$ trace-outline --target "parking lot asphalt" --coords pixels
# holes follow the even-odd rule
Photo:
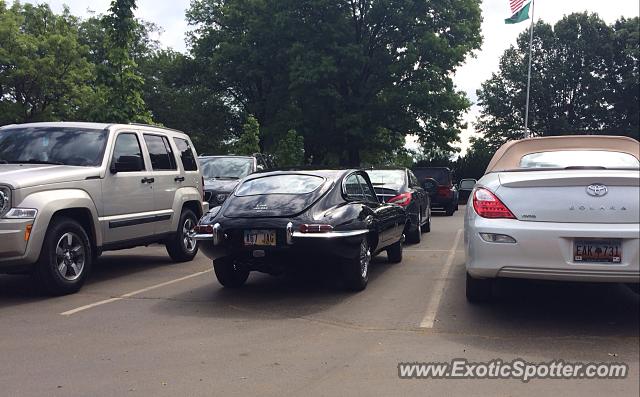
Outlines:
[[[150,395],[156,396],[337,395],[532,396],[639,395],[639,323],[640,297],[621,285],[538,282],[519,280],[500,281],[497,286],[498,299],[491,304],[469,305],[464,296],[463,206],[453,217],[434,215],[431,234],[424,234],[422,244],[405,246],[403,263],[388,264],[384,253],[373,261],[368,288],[360,293],[346,292],[332,274],[318,270],[306,275],[275,277],[253,273],[244,289],[224,290],[215,279],[209,260],[200,253],[191,263],[173,264],[160,245],[104,254],[84,288],[75,295],[53,298],[40,295],[25,276],[0,276],[0,396],[79,396]],[[533,380],[527,383],[516,380],[403,380],[398,377],[398,362],[447,362],[458,357],[476,362],[500,359],[506,362],[518,358],[536,362],[556,360],[591,362],[624,362],[631,367],[627,380]]]

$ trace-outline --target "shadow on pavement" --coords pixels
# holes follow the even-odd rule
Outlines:
[[[204,285],[173,296],[169,299],[160,301],[153,310],[174,316],[187,316],[244,319],[276,319],[306,316],[321,311],[350,299],[367,293],[383,274],[395,265],[388,263],[385,255],[374,258],[370,267],[369,284],[368,288],[360,292],[352,292],[345,289],[339,275],[335,271],[316,267],[294,275],[288,274],[275,277],[259,273],[253,272],[245,285],[238,289],[230,289],[220,286],[213,273],[207,276],[210,282]]]

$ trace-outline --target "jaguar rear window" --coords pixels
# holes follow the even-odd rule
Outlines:
[[[266,195],[271,194],[307,194],[313,192],[324,183],[324,178],[318,176],[308,175],[292,175],[272,175],[249,180],[244,182],[238,189],[234,195],[239,196]]]

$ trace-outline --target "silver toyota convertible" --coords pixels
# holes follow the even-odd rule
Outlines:
[[[636,291],[640,281],[639,258],[639,199],[640,195],[639,142],[632,138],[608,136],[569,136],[536,138],[509,142],[498,150],[470,196],[465,214],[466,288],[467,299],[472,302],[489,300],[492,296],[493,282],[496,278],[522,278],[555,280],[629,283]]]

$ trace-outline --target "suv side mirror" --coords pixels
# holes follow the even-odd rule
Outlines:
[[[136,156],[120,156],[112,162],[110,169],[111,173],[115,174],[119,172],[134,172],[142,170],[142,166],[140,157]]]

